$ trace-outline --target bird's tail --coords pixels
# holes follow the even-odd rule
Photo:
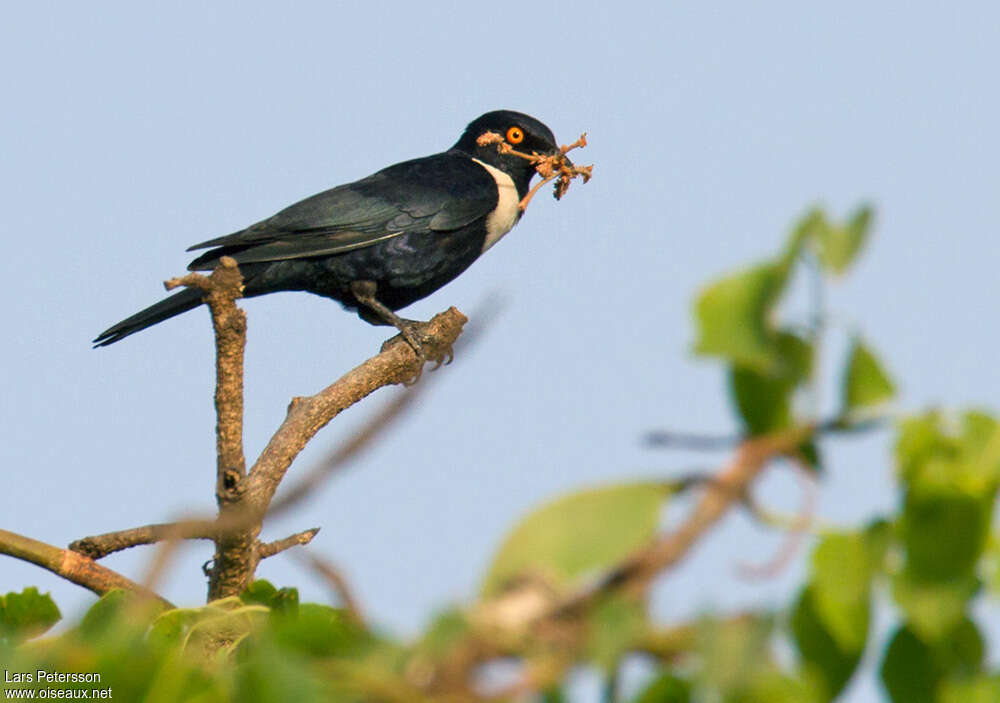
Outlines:
[[[195,289],[185,289],[133,315],[109,328],[103,332],[93,341],[95,348],[112,344],[134,333],[199,306],[203,303],[202,292]]]

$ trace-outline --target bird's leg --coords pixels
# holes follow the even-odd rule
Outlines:
[[[411,347],[421,361],[426,361],[426,356],[419,340],[416,328],[416,323],[402,318],[374,297],[377,287],[374,281],[353,281],[350,285],[351,292],[357,301],[368,308],[378,316],[383,322],[396,328]]]

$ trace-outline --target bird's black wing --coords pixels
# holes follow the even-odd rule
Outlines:
[[[232,257],[239,263],[263,262],[337,254],[371,245],[413,231],[447,231],[457,229],[489,214],[497,206],[498,196],[495,180],[484,168],[463,154],[446,152],[391,166],[364,179],[311,196],[244,230],[194,245],[189,250],[212,248],[189,264],[191,271],[212,269],[222,255]]]

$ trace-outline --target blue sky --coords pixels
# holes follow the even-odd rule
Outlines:
[[[596,164],[594,180],[558,202],[538,197],[516,229],[453,284],[406,311],[422,319],[453,304],[472,314],[492,295],[503,300],[502,312],[476,344],[445,369],[405,422],[346,473],[322,488],[300,512],[266,528],[272,537],[320,524],[316,548],[342,566],[374,620],[400,633],[416,632],[434,609],[469,598],[503,534],[533,505],[583,485],[684,471],[713,457],[649,451],[637,439],[650,427],[725,433],[734,427],[719,366],[692,358],[690,304],[698,285],[778,249],[791,222],[810,204],[823,203],[840,216],[864,199],[879,211],[875,237],[854,274],[829,293],[842,333],[861,328],[901,382],[901,407],[995,405],[1000,395],[995,311],[1000,103],[996,91],[1000,10],[991,3],[759,3],[711,8],[705,3],[384,4],[240,2],[199,5],[27,3],[8,6],[0,33],[0,129],[7,337],[0,350],[5,390],[0,408],[7,489],[2,526],[54,543],[213,508],[212,345],[207,313],[194,312],[98,352],[87,342],[110,324],[161,297],[161,281],[184,271],[187,245],[239,229],[306,195],[452,144],[468,121],[491,108],[515,108],[544,120],[565,143],[587,130],[591,145],[576,161]],[[252,458],[280,421],[290,396],[312,393],[375,351],[386,335],[316,297],[285,293],[249,302],[246,446]],[[663,618],[787,601],[805,557],[775,580],[747,583],[734,573],[738,554],[768,559],[780,539],[734,516],[664,585],[657,608]],[[832,470],[820,489],[820,517],[849,525],[893,507],[888,442],[882,436],[829,446]],[[34,568],[6,559],[0,572],[0,591],[38,583],[71,615],[91,601],[89,595]],[[165,592],[177,602],[198,603],[205,593],[197,568],[211,553],[204,545],[187,550]],[[295,468],[304,468],[347,435],[386,398],[374,398],[325,430]],[[305,598],[325,597],[322,585],[284,556],[264,563],[260,576],[301,587]],[[776,471],[762,492],[777,504],[796,505],[795,483]],[[149,552],[137,550],[107,559],[110,566],[138,576]],[[850,701],[877,700],[871,682],[854,687]],[[982,609],[998,633],[996,610]]]

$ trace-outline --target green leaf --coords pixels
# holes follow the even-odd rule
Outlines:
[[[931,461],[938,460],[953,461],[957,453],[952,441],[943,433],[942,426],[943,418],[937,410],[907,418],[900,423],[895,449],[896,459],[900,478],[908,483],[919,479],[925,465]]]
[[[141,597],[133,592],[120,589],[112,589],[106,593],[88,609],[77,628],[77,632],[86,639],[99,640],[116,630],[127,630],[133,632],[145,632],[146,626],[167,609],[161,603]]]
[[[263,579],[259,579],[252,582],[239,596],[241,601],[248,604],[258,604],[270,607],[272,600],[276,597],[278,590],[274,585],[267,580]]]
[[[980,566],[980,571],[983,579],[993,598],[1000,597],[1000,535],[996,531],[992,531],[989,536],[986,544],[984,548],[983,558]]]
[[[610,597],[602,600],[589,612],[586,647],[587,657],[607,673],[615,672],[620,660],[625,653],[634,648],[648,630],[648,623],[645,606],[634,598],[620,597]]]
[[[189,628],[183,644],[185,651],[205,661],[217,660],[221,656],[234,651],[239,643],[250,634],[264,625],[270,614],[270,609],[260,605],[246,605],[233,609],[217,611],[200,619]],[[206,613],[212,613],[212,608],[205,608]]]
[[[122,609],[132,598],[129,593],[121,589],[113,589],[102,596],[86,612],[78,627],[79,631],[85,636],[99,636],[113,625],[118,618]]]
[[[368,650],[373,643],[372,636],[348,616],[344,610],[320,604],[306,603],[299,605],[296,613],[272,621],[273,635],[275,640],[284,650],[297,652],[313,657],[345,657],[354,656]]]
[[[552,686],[542,693],[541,703],[566,703],[566,699],[561,688],[557,686]]]
[[[845,412],[860,408],[877,406],[893,398],[895,394],[895,386],[874,353],[858,339],[854,339],[850,352],[843,383],[843,408]]]
[[[448,609],[438,614],[428,628],[417,647],[419,652],[433,659],[440,659],[462,642],[466,640],[472,630],[464,613],[458,609]]]
[[[285,588],[277,589],[269,582],[265,580],[257,580],[244,590],[239,597],[242,602],[249,604],[258,604],[269,608],[276,613],[282,615],[295,614],[298,608],[299,600],[298,590],[294,588]]]
[[[748,617],[728,621],[706,620],[698,625],[698,652],[702,662],[698,675],[698,683],[708,689],[719,693],[717,700],[731,700],[731,695],[744,690],[763,672],[773,669],[774,663],[770,656],[773,624],[769,618],[759,617]]]
[[[689,682],[670,674],[663,674],[651,682],[631,703],[690,703],[692,695],[692,688]]]
[[[812,555],[812,589],[817,611],[831,637],[843,651],[861,653],[867,638],[871,586],[873,577],[880,568],[884,556],[885,542],[882,538],[883,526],[879,525],[862,532],[831,533],[821,539]]]
[[[247,657],[235,671],[235,695],[230,699],[242,703],[285,703],[289,701],[317,702],[322,701],[336,701],[346,703],[354,703],[360,699],[353,696],[333,696],[331,691],[324,691],[319,680],[308,665],[307,661],[279,650],[273,643],[266,642],[253,648]]]
[[[743,366],[731,366],[729,375],[731,396],[748,432],[753,436],[784,428],[792,424],[792,397],[797,387],[810,376],[813,354],[811,345],[797,336],[786,332],[781,332],[776,335],[777,365],[771,373],[765,373]]]
[[[982,676],[971,679],[963,678],[947,681],[942,685],[940,703],[995,703],[1000,700],[1000,675]]]
[[[900,478],[921,491],[933,491],[950,488],[992,501],[1000,478],[1000,426],[990,415],[975,411],[966,412],[956,419],[936,411],[906,419],[901,425],[896,446],[896,455]]]
[[[695,354],[721,357],[738,366],[745,366],[764,373],[773,372],[780,364],[777,336],[770,317],[787,281],[790,267],[774,262],[759,265],[718,281],[702,291],[694,304],[698,330]]]
[[[948,676],[970,677],[978,674],[982,671],[986,648],[981,634],[975,623],[969,619],[964,619],[950,632],[948,637],[934,649],[938,664]]]
[[[906,570],[911,577],[918,581],[942,582],[971,576],[987,541],[992,504],[985,504],[981,498],[947,489],[932,491],[926,487],[910,489],[906,494],[901,522],[901,535],[906,551]]]
[[[851,217],[845,225],[837,226],[824,222],[824,226],[815,228],[819,252],[819,257],[825,268],[835,274],[842,274],[850,267],[868,238],[873,217],[873,210],[867,206],[861,206]]]
[[[886,651],[881,668],[883,682],[894,703],[937,703],[942,682],[951,677],[971,678],[981,672],[984,655],[983,640],[974,623],[966,619],[958,623],[943,640],[933,645],[927,644],[912,630],[906,627],[899,628],[894,635]]]
[[[790,266],[799,255],[806,243],[818,241],[824,235],[824,231],[829,228],[826,216],[822,209],[814,207],[807,212],[794,226],[782,258],[783,264]]]
[[[827,620],[819,611],[814,585],[803,590],[791,617],[791,627],[797,647],[808,669],[817,673],[824,684],[826,693],[825,700],[832,700],[847,684],[860,661],[868,628],[869,614],[868,603],[852,604],[850,608],[842,613],[833,611],[844,620],[851,619],[848,623],[840,622],[840,631],[832,630]],[[849,634],[852,641],[844,642],[844,624],[854,628]],[[855,641],[860,636],[860,644]]]
[[[905,486],[904,503],[898,531],[906,555],[903,568],[893,581],[893,594],[914,632],[928,642],[940,642],[965,615],[971,599],[977,594],[979,566],[987,544],[1000,475],[1000,432],[995,421],[983,413],[969,412],[953,420],[936,411],[909,419],[902,424],[896,450],[899,474]]]
[[[164,612],[154,620],[149,630],[148,637],[151,644],[155,647],[163,649],[180,646],[190,628],[208,612],[205,608],[176,608]]]
[[[893,703],[936,703],[935,689],[941,677],[941,673],[936,666],[931,649],[926,645],[910,630],[904,627],[897,630],[888,647],[881,668],[881,677]]]
[[[915,579],[904,570],[892,580],[892,595],[897,604],[903,612],[909,628],[924,640],[930,643],[938,642],[945,638],[953,628],[965,618],[969,603],[978,591],[979,583],[975,577],[938,582],[925,582]]]
[[[226,703],[233,700],[227,677],[211,676],[201,667],[184,657],[162,657],[156,670],[147,673],[145,681],[147,685],[146,694],[140,698],[145,703]],[[118,697],[118,687],[114,686],[115,696]],[[128,700],[140,700],[137,696]]]
[[[806,465],[806,467],[817,473],[823,469],[823,459],[820,453],[818,445],[814,440],[809,440],[801,444],[798,448],[799,454]]]
[[[872,582],[875,575],[881,572],[888,543],[888,524],[876,521],[863,531],[827,533],[818,543],[811,557],[812,572],[810,583],[802,592],[792,615],[791,626],[796,644],[808,669],[824,683],[827,700],[834,698],[848,682],[863,654],[868,636]]]
[[[0,598],[0,642],[14,643],[40,635],[47,631],[61,619],[61,613],[49,594],[41,595],[36,587],[27,587],[20,593],[10,592]]]
[[[746,688],[730,698],[733,703],[820,703],[828,700],[818,684],[806,677],[795,677],[787,675],[776,668],[769,668],[758,673],[749,683]]]
[[[570,586],[582,577],[611,566],[651,539],[656,532],[665,500],[674,490],[673,486],[655,481],[611,486],[587,490],[562,497],[530,514],[510,533],[496,555],[483,584],[482,593],[488,597],[497,595],[519,577],[529,575],[540,576],[556,586]]]
[[[788,427],[791,423],[791,396],[794,387],[783,378],[766,375],[745,367],[736,366],[730,368],[729,379],[730,393],[747,432],[752,435],[760,435],[776,429]]]

